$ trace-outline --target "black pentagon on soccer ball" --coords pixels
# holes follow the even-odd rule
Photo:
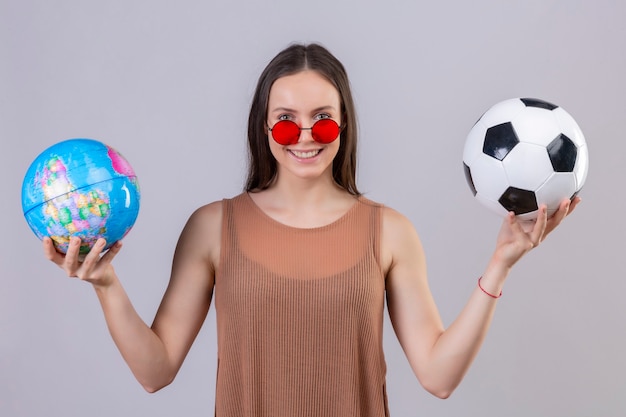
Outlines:
[[[506,157],[506,156],[519,142],[518,138],[512,123],[507,122],[505,123],[493,126],[487,129],[483,145],[483,153],[501,161]]]
[[[474,196],[476,196],[477,192],[472,177],[470,168],[467,164],[463,163],[465,175],[468,184]]]
[[[559,134],[547,147],[547,151],[554,171],[559,172],[572,172],[576,163],[577,155],[577,148],[573,141],[563,134]]]
[[[528,213],[538,210],[537,200],[534,192],[532,191],[521,189],[514,187],[509,187],[498,200],[501,205],[508,211],[512,211],[517,215]]]
[[[531,107],[542,108],[550,111],[555,109],[559,107],[558,106],[540,99],[528,98],[520,98],[520,99],[524,104],[527,107]]]

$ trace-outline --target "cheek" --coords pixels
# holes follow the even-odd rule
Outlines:
[[[268,144],[270,152],[274,159],[278,159],[278,157],[282,151],[282,145],[280,145],[274,141],[271,137],[272,136],[268,136]]]
[[[335,141],[328,145],[326,149],[327,149],[328,153],[332,155],[332,156],[333,161],[337,156],[339,152],[341,146],[341,142],[340,139],[335,140]]]

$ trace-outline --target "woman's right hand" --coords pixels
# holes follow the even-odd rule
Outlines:
[[[49,237],[45,237],[43,241],[44,255],[51,261],[64,270],[69,277],[74,277],[90,283],[97,287],[108,287],[116,278],[114,269],[111,263],[114,258],[121,249],[122,245],[121,241],[116,242],[108,251],[102,254],[102,251],[106,244],[106,240],[102,238],[98,239],[88,254],[83,257],[79,255],[81,239],[77,237],[71,237],[66,254],[59,253],[55,248],[52,241]]]

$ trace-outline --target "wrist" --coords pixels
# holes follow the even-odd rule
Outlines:
[[[120,284],[116,274],[111,271],[107,276],[97,280],[91,280],[89,281],[96,292],[98,296],[102,296],[111,291],[115,287]]]
[[[490,260],[484,272],[483,276],[490,281],[493,280],[504,282],[512,269],[512,265],[509,264],[503,260],[495,253]],[[489,278],[486,277],[489,276]]]
[[[483,287],[481,284],[482,276],[478,278],[478,288],[485,294],[490,297],[494,299],[497,299],[501,297],[502,295],[502,291],[500,288],[499,293],[493,292],[491,292]]]
[[[482,276],[478,280],[478,288],[485,294],[493,298],[498,298],[501,296],[503,287],[507,277],[511,269],[512,268],[494,257],[489,263]]]
[[[497,247],[492,256],[489,264],[499,265],[498,266],[504,269],[509,270],[516,264],[523,255],[523,253],[518,253],[512,250],[508,247],[505,246],[501,247]]]

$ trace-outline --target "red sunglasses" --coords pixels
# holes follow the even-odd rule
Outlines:
[[[337,123],[331,119],[320,119],[309,128],[303,128],[299,126],[294,122],[290,120],[282,120],[277,122],[273,127],[268,129],[271,133],[274,140],[281,145],[291,145],[295,144],[299,141],[300,135],[302,130],[311,130],[312,137],[316,142],[324,144],[331,143],[338,138],[341,129]]]

